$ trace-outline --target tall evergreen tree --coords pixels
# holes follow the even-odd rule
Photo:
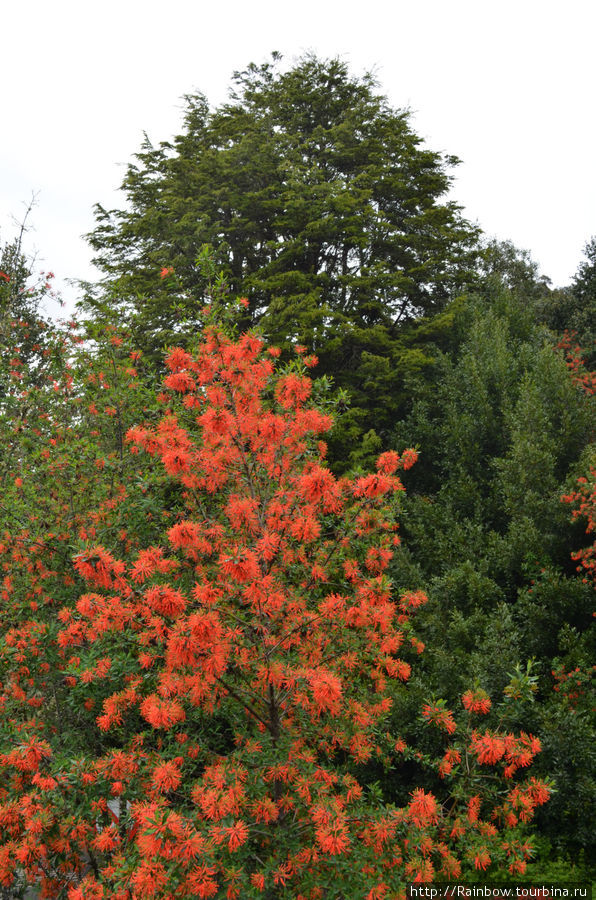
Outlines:
[[[557,333],[568,332],[581,347],[589,367],[593,368],[596,361],[596,352],[595,348],[596,332],[594,324],[596,320],[596,235],[586,245],[584,250],[585,258],[579,265],[576,273],[570,285],[543,294],[537,306],[541,320]]]
[[[586,245],[584,252],[586,258],[580,264],[571,286],[571,291],[574,302],[569,324],[569,328],[575,332],[589,357],[589,364],[593,367],[596,362],[596,329],[595,325],[596,319],[596,235]]]
[[[42,348],[44,337],[53,328],[43,313],[43,302],[49,297],[54,299],[52,284],[53,273],[33,274],[33,262],[23,250],[26,216],[17,236],[0,247],[0,354],[3,363],[0,367],[0,415],[6,414],[11,394],[23,392],[23,388],[19,389],[19,383],[24,377],[33,382],[39,381],[45,357]]]
[[[320,356],[321,370],[352,392],[366,380],[384,403],[373,403],[377,416],[360,415],[358,433],[379,422],[380,408],[396,393],[396,337],[403,323],[441,310],[451,296],[469,281],[475,256],[476,230],[462,218],[456,204],[446,199],[451,180],[448,170],[457,160],[425,148],[411,127],[407,111],[393,109],[369,75],[354,78],[341,60],[322,61],[309,54],[284,73],[275,54],[272,62],[234,74],[230,101],[212,111],[203,95],[187,96],[183,133],[154,147],[147,138],[124,179],[125,209],[107,211],[98,204],[96,229],[88,236],[106,280],[98,295],[87,297],[87,306],[125,319],[151,352],[172,341],[182,322],[198,323],[205,286],[205,269],[195,264],[204,244],[213,247],[214,260],[234,294],[246,294],[249,301],[244,327],[259,323],[269,338],[283,345],[290,340],[305,344]]]

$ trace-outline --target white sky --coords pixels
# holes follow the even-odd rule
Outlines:
[[[124,198],[116,191],[145,130],[156,144],[181,131],[181,95],[200,89],[214,105],[225,100],[232,71],[263,60],[278,49],[288,61],[309,49],[324,57],[341,55],[356,75],[372,68],[393,106],[413,110],[412,126],[431,149],[455,154],[461,158],[453,196],[486,232],[526,248],[557,286],[568,283],[582,257],[583,246],[596,231],[596,119],[594,114],[596,7],[594,0],[362,0],[303,0],[298,4],[275,0],[166,0],[102,0],[23,0],[4,4],[0,18],[0,242],[15,236],[10,216],[19,218],[33,191],[39,194],[26,249],[38,251],[41,266],[55,271],[69,306],[77,291],[63,284],[66,278],[95,279],[90,250],[81,236],[93,227],[92,205],[121,206]]]

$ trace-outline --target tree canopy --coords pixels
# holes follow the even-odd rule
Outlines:
[[[181,323],[196,324],[205,289],[206,271],[195,263],[204,245],[211,245],[214,260],[232,292],[250,299],[243,326],[259,324],[267,337],[283,346],[295,339],[319,355],[321,370],[352,392],[374,370],[379,392],[388,399],[395,393],[396,335],[401,324],[438,311],[471,279],[478,231],[462,218],[459,207],[447,197],[455,158],[427,149],[411,127],[408,111],[393,109],[370,75],[355,78],[341,60],[324,61],[309,55],[284,72],[276,55],[272,61],[234,74],[230,101],[213,110],[201,94],[187,95],[183,133],[155,147],[147,138],[128,170],[122,186],[127,205],[118,211],[96,206],[97,225],[89,238],[105,278],[102,290],[87,298],[87,306],[97,311],[104,303],[129,323],[139,344],[152,351],[180,338]]]

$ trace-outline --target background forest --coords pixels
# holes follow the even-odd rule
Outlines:
[[[96,208],[96,227],[88,237],[103,279],[82,285],[77,314],[62,324],[42,315],[52,273],[35,282],[22,237],[3,246],[0,264],[0,552],[3,612],[0,635],[0,880],[12,898],[41,881],[48,898],[182,896],[394,897],[405,880],[593,880],[595,852],[594,569],[596,238],[590,241],[571,285],[554,289],[524,250],[486,238],[448,195],[456,159],[425,148],[405,112],[391,108],[371,77],[354,78],[343,62],[307,56],[286,72],[274,61],[235,74],[229,101],[214,109],[202,95],[189,95],[181,135],[155,146],[146,140],[125,174],[121,209]],[[326,572],[330,534],[363,543],[369,573],[400,596],[407,643],[394,687],[382,685],[379,674],[359,676],[359,703],[373,689],[390,699],[382,713],[367,711],[368,750],[329,749],[326,718],[341,720],[336,681],[295,664],[321,702],[302,727],[309,752],[329,757],[329,771],[362,786],[370,818],[410,806],[402,864],[381,882],[365,854],[357,876],[339,864],[349,839],[339,799],[327,796],[324,819],[311,818],[324,864],[311,852],[309,874],[287,881],[248,844],[233,803],[217,818],[229,852],[246,850],[246,866],[218,863],[218,837],[211,834],[201,881],[166,847],[164,809],[187,815],[185,784],[206,784],[216,764],[237,765],[236,748],[254,737],[231,707],[242,654],[224,665],[226,681],[179,728],[170,699],[183,693],[152,674],[169,659],[188,576],[217,585],[201,543],[174,527],[217,520],[218,470],[196,451],[206,487],[184,478],[193,411],[210,392],[200,380],[221,347],[245,347],[237,363],[248,386],[258,360],[240,336],[250,331],[276,348],[278,415],[312,408],[305,378],[313,377],[312,402],[334,425],[317,451],[321,422],[290,453],[305,485],[311,452],[327,457],[320,470],[361,497],[368,472],[401,469],[405,492],[398,495],[399,542],[368,545],[364,529],[353,533],[347,505],[332,528],[332,502],[311,488],[307,500],[320,516],[322,573],[308,588],[298,550],[286,577],[314,597],[337,577]],[[458,803],[471,812],[486,788],[495,810],[508,808],[533,852],[488,847],[501,813],[485,816],[450,870],[436,861],[452,857],[439,832],[444,815],[456,842]],[[510,773],[477,776],[462,748],[446,749],[452,715],[467,692],[485,718],[465,734],[478,764],[510,762]],[[117,619],[115,593],[131,601],[151,577],[163,592],[144,596],[154,615],[144,632],[134,630],[144,612]],[[549,786],[550,799],[516,806],[510,796],[530,761],[533,783]],[[226,575],[245,585],[248,555],[233,538]],[[203,445],[219,460],[225,427],[220,425]],[[525,759],[506,748],[513,732],[533,750]],[[151,852],[160,854],[167,877],[143,869]],[[161,849],[134,841],[139,830],[161,835]],[[139,826],[139,798],[145,793],[156,805]],[[305,648],[315,625],[295,612]],[[278,771],[267,801],[284,807]],[[250,624],[241,604],[236,626],[250,643]],[[367,642],[344,651],[360,656],[374,670]],[[406,598],[414,609],[417,592],[424,592],[411,633]],[[220,530],[213,524],[208,539],[224,553]],[[296,874],[301,841],[286,852]],[[411,840],[421,842],[420,859],[407,856]],[[268,718],[273,750],[283,741]],[[163,719],[147,703],[159,694]],[[208,384],[228,383],[225,368]],[[271,827],[263,806],[255,821]],[[85,833],[84,821],[96,823],[94,838]],[[196,609],[207,602],[195,586]]]

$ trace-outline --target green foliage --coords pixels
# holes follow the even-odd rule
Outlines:
[[[541,298],[537,306],[538,314],[548,327],[558,333],[569,332],[575,335],[576,339],[587,355],[589,368],[593,368],[596,358],[594,349],[596,337],[594,323],[596,319],[596,237],[592,237],[585,247],[584,253],[586,258],[581,262],[570,286],[552,291]]]
[[[479,273],[484,289],[497,294],[504,288],[516,294],[526,302],[530,301],[538,305],[551,295],[549,279],[539,274],[539,268],[528,251],[519,249],[510,241],[500,241],[493,239],[484,242],[479,258]]]
[[[596,329],[594,323],[596,319],[596,236],[587,243],[584,251],[586,258],[580,265],[571,286],[572,306],[568,322],[564,325],[569,330],[577,333],[578,339],[589,354],[592,368],[596,360],[595,353]]]
[[[403,324],[440,311],[474,276],[476,230],[461,217],[458,206],[445,198],[452,180],[447,170],[458,161],[427,149],[410,127],[408,112],[393,109],[378,91],[372,76],[354,77],[340,60],[323,61],[309,55],[284,72],[278,60],[234,74],[231,100],[212,111],[203,95],[187,96],[183,133],[154,147],[147,138],[122,184],[127,208],[108,211],[97,205],[97,226],[89,238],[106,280],[100,290],[90,291],[84,306],[97,317],[110,318],[116,312],[131,330],[136,344],[158,360],[163,346],[198,327],[208,276],[195,261],[207,244],[232,293],[250,298],[243,328],[259,324],[268,339],[285,349],[299,341],[320,357],[320,373],[333,376],[338,387],[350,391],[352,411],[334,438],[334,447],[357,446],[361,436],[373,428],[385,442],[404,394],[405,372],[427,365],[426,353],[401,342]],[[175,275],[160,279],[160,272],[171,267]]]
[[[395,562],[394,575],[405,584],[427,582],[429,594],[421,635],[430,649],[424,655],[423,685],[452,702],[471,678],[494,697],[502,692],[516,670],[519,678],[532,658],[537,700],[524,724],[541,735],[544,750],[537,767],[556,777],[557,797],[539,816],[542,830],[562,854],[594,851],[586,813],[596,802],[593,744],[594,722],[587,682],[578,707],[572,709],[552,672],[590,672],[594,655],[593,588],[578,578],[570,554],[585,542],[580,527],[573,524],[560,497],[580,473],[587,471],[586,450],[593,438],[595,421],[594,398],[573,379],[546,331],[536,323],[538,305],[494,283],[489,291],[460,305],[454,318],[452,343],[426,372],[428,382],[419,383],[411,414],[396,426],[395,445],[413,444],[422,447],[420,464],[408,475],[402,522],[408,552]],[[566,734],[574,735],[574,753],[565,754]]]

